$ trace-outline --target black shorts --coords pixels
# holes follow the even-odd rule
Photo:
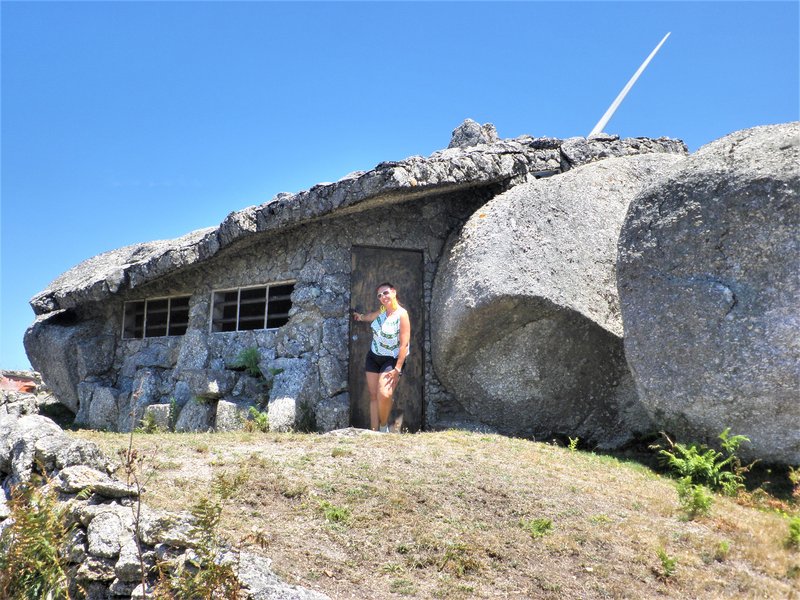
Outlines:
[[[370,350],[366,355],[365,366],[365,370],[368,372],[377,373],[388,372],[394,369],[397,360],[395,357],[378,355],[374,353]]]

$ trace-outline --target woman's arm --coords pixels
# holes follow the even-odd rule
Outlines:
[[[353,312],[353,320],[361,322],[370,322],[379,316],[381,309],[368,313],[363,313]]]
[[[410,337],[411,331],[410,320],[407,311],[404,309],[399,318],[400,320],[400,334],[399,351],[395,368],[398,374],[402,372],[404,363],[409,351]]]

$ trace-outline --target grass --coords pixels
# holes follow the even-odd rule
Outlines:
[[[228,478],[245,471],[249,477],[227,502],[221,516],[221,530],[232,543],[241,543],[257,530],[266,544],[266,549],[251,548],[273,559],[273,568],[287,581],[324,592],[334,598],[451,598],[762,597],[790,597],[800,585],[800,551],[787,542],[787,515],[717,495],[711,514],[687,521],[675,490],[675,481],[637,463],[536,442],[493,435],[450,431],[409,435],[361,435],[350,437],[308,434],[240,433],[208,434],[154,434],[136,437],[135,443],[144,453],[154,452],[157,469],[148,486],[144,501],[155,507],[177,510],[193,504],[200,488],[210,489],[213,478],[223,472]],[[126,441],[123,434],[78,431],[71,434],[93,440],[111,455]],[[796,504],[782,503],[792,514],[798,515]]]

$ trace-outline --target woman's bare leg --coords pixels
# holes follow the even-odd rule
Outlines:
[[[378,398],[380,374],[367,371],[366,376],[370,399],[370,427],[373,431],[377,431],[379,427],[379,402]]]
[[[380,426],[387,425],[392,408],[394,390],[396,386],[390,374],[386,372],[380,374],[378,390],[377,391],[377,400]]]

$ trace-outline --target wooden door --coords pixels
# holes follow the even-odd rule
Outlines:
[[[379,308],[375,290],[380,283],[389,282],[395,286],[399,303],[408,311],[411,325],[410,353],[403,367],[403,374],[394,395],[393,409],[390,418],[394,430],[415,432],[423,428],[424,339],[423,286],[424,264],[422,251],[355,246],[351,250],[351,280],[350,309],[361,313],[371,312]],[[354,322],[351,318],[349,341],[349,386],[352,427],[370,428],[369,397],[364,368],[365,359],[371,343],[371,330],[368,323]]]

